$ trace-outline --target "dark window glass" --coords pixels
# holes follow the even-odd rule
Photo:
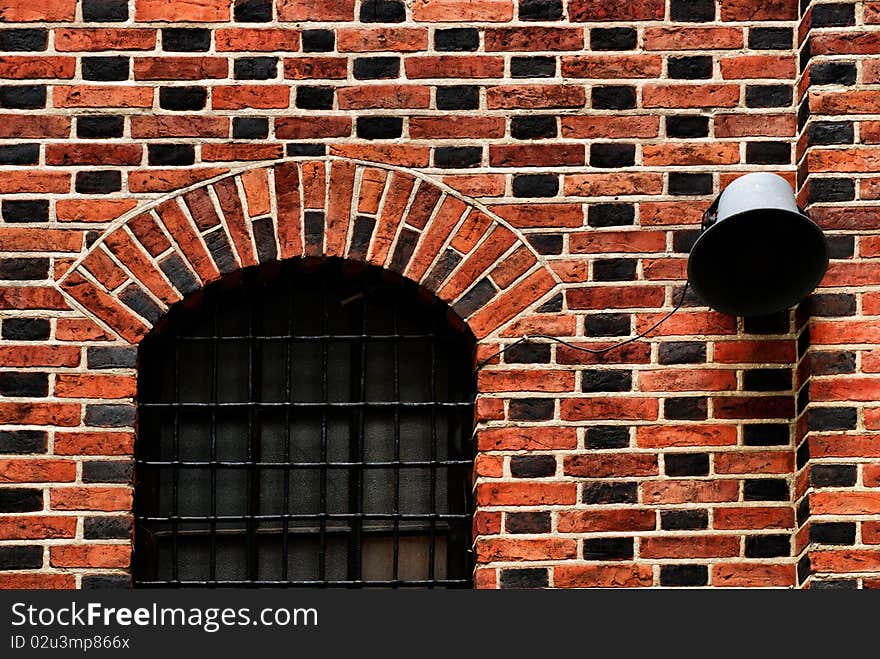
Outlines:
[[[458,330],[446,307],[415,285],[385,271],[337,261],[291,262],[246,269],[211,285],[174,307],[141,345],[139,355],[139,410],[135,504],[135,584],[139,586],[395,586],[470,587],[471,579],[472,362],[473,338]]]

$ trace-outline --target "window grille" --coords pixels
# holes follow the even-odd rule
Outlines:
[[[473,338],[454,326],[446,306],[407,281],[379,269],[342,262],[288,262],[247,269],[212,285],[175,307],[140,346],[136,456],[134,584],[139,587],[280,586],[353,587],[470,587],[472,566],[470,553],[473,385]]]

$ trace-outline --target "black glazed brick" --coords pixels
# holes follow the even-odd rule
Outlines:
[[[550,344],[518,344],[509,346],[504,354],[504,361],[509,364],[522,363],[549,363],[551,355]]]
[[[17,29],[4,29],[0,30],[0,51],[10,52],[46,51],[48,45],[48,30],[39,28],[19,28]]]
[[[359,117],[356,122],[356,133],[359,138],[372,140],[395,139],[401,137],[403,128],[403,119],[399,117],[371,116]]]
[[[559,180],[557,175],[545,174],[525,174],[521,175],[515,175],[513,179],[513,197],[530,198],[544,198],[556,196],[559,191]]]
[[[630,333],[631,320],[629,314],[620,314],[613,313],[609,314],[591,314],[584,317],[584,332],[586,336],[593,337],[624,336]]]
[[[120,299],[131,309],[154,324],[162,317],[162,309],[145,293],[141,287],[134,283],[131,283],[119,293]]]
[[[102,57],[86,57],[82,58],[82,76],[84,80],[99,81],[122,81],[128,79],[130,66],[128,57],[116,56],[104,56]]]
[[[121,172],[117,170],[94,170],[77,172],[75,179],[75,191],[84,194],[107,194],[121,190],[122,185],[121,176]]]
[[[857,421],[857,409],[850,407],[818,407],[808,410],[808,429],[816,431],[843,430],[855,429]]]
[[[82,590],[127,590],[131,588],[131,577],[127,575],[83,575],[82,580]]]
[[[288,143],[285,150],[288,156],[296,157],[309,156],[323,156],[327,154],[327,147],[325,144],[305,143]]]
[[[692,195],[705,195],[713,193],[713,181],[712,174],[706,173],[688,173],[674,172],[669,174],[669,193],[672,195],[679,195],[683,196]]]
[[[525,21],[553,21],[560,20],[563,16],[563,4],[562,0],[519,0],[519,19]]]
[[[809,193],[811,202],[829,202],[850,201],[855,199],[856,190],[854,180],[845,178],[816,178],[809,181]]]
[[[148,144],[148,163],[151,165],[174,166],[190,166],[194,164],[195,160],[195,146],[188,144]]]
[[[630,441],[630,432],[629,427],[623,426],[596,426],[587,428],[586,433],[586,447],[589,449],[605,449],[624,448],[628,446]]]
[[[399,273],[403,272],[404,268],[409,261],[415,249],[419,235],[414,231],[408,228],[404,228],[399,237],[389,266],[389,269]]]
[[[508,417],[510,420],[523,421],[535,421],[548,420],[553,418],[555,406],[555,401],[551,398],[527,398],[523,399],[511,399],[508,406]]]
[[[708,528],[708,512],[705,510],[673,510],[673,511],[661,511],[661,529],[675,531],[679,530],[699,530]]]
[[[777,479],[768,478],[764,479],[746,479],[744,482],[743,495],[745,501],[787,501],[789,498],[789,484],[783,479]]]
[[[287,144],[285,149],[286,155],[294,157],[311,156],[315,156],[319,157],[327,154],[327,146],[323,144],[295,143],[296,142]]]
[[[360,11],[360,21],[366,23],[399,23],[406,21],[406,9],[403,0],[362,0]]]
[[[787,142],[771,141],[760,141],[746,143],[746,162],[749,164],[788,164],[791,162],[792,154],[791,144]]]
[[[14,546],[0,546],[0,570],[18,570],[33,569],[42,567],[43,557],[43,547],[31,545],[21,546],[12,545]]]
[[[706,476],[709,472],[709,455],[704,453],[692,454],[673,454],[664,455],[665,471],[666,475],[674,477],[693,476]]]
[[[681,231],[673,231],[673,252],[680,253],[689,253],[698,238],[700,234],[700,230],[685,230]]]
[[[599,168],[616,168],[633,166],[635,163],[635,156],[636,146],[633,144],[619,143],[593,143],[590,147],[590,165]]]
[[[797,568],[798,583],[802,583],[811,575],[811,563],[809,554],[807,553],[798,561]]]
[[[535,78],[554,77],[556,70],[556,58],[547,56],[535,56],[531,57],[511,57],[510,74],[512,78]]]
[[[302,31],[301,38],[303,52],[332,52],[335,48],[335,34],[332,30],[326,29],[307,29]]]
[[[830,62],[813,63],[809,68],[810,83],[817,86],[826,85],[839,85],[850,86],[855,84],[857,75],[856,64],[852,62],[840,62],[834,61]]]
[[[264,80],[276,78],[278,74],[278,57],[247,57],[239,58],[234,61],[234,77],[237,79],[252,80]]]
[[[477,29],[473,28],[451,28],[447,29],[437,29],[434,34],[435,50],[443,52],[476,51],[479,46],[479,33]]]
[[[700,138],[709,136],[709,117],[701,116],[686,116],[676,115],[666,117],[666,133],[667,137],[678,138]]]
[[[501,589],[523,589],[546,588],[549,584],[549,579],[547,569],[539,568],[525,568],[521,569],[506,569],[501,571],[500,582]]]
[[[822,580],[816,580],[811,582],[810,587],[811,590],[858,590],[858,581],[854,579],[824,579]],[[802,581],[806,578],[807,574],[800,580]]]
[[[551,522],[550,513],[544,512],[523,512],[519,513],[509,512],[505,514],[505,527],[508,533],[549,533],[551,529]]]
[[[744,329],[746,333],[761,334],[783,334],[789,332],[790,324],[790,318],[787,310],[778,313],[744,318],[743,323]]]
[[[132,529],[131,519],[127,517],[105,516],[99,517],[86,517],[84,520],[84,537],[87,539],[126,539],[131,537]]]
[[[857,476],[857,469],[856,465],[818,464],[810,467],[810,482],[815,487],[850,487],[856,484]]]
[[[747,424],[743,426],[743,443],[747,446],[773,446],[788,445],[790,441],[790,430],[788,425],[784,424]]]
[[[705,363],[706,359],[706,344],[703,342],[664,342],[659,345],[659,353],[658,355],[660,364],[686,364]]]
[[[716,12],[716,0],[670,0],[670,14],[673,21],[682,22],[709,22],[715,20]]]
[[[562,253],[562,236],[557,234],[531,234],[526,237],[530,244],[539,254],[546,255],[557,255]],[[561,299],[560,297],[559,308],[555,311],[561,311]]]
[[[135,416],[135,407],[131,405],[101,404],[86,405],[86,413],[85,418],[86,424],[99,427],[129,427],[134,424]]]
[[[45,85],[10,85],[8,86],[0,86],[0,107],[11,109],[39,109],[46,107],[47,95],[47,89]]]
[[[0,206],[2,209],[2,216],[4,221],[10,223],[49,222],[49,200],[19,200],[5,199]]]
[[[746,89],[746,106],[750,108],[765,108],[786,107],[791,105],[793,96],[793,91],[791,85],[748,85]]]
[[[692,56],[688,57],[671,57],[668,61],[668,77],[672,79],[707,79],[712,78],[713,72],[713,60],[711,56]]]
[[[665,399],[663,405],[664,417],[669,420],[704,420],[708,418],[708,399],[705,397],[675,397]]]
[[[556,472],[556,457],[548,455],[521,455],[517,456],[513,456],[510,461],[510,469],[511,475],[515,477],[530,478],[546,477],[553,476]]]
[[[0,371],[0,395],[10,397],[46,397],[48,394],[48,374],[44,373],[34,372]]]
[[[797,526],[803,526],[810,518],[809,497],[804,497],[796,507],[796,518]]]
[[[593,281],[601,282],[616,281],[631,281],[637,279],[637,260],[626,258],[616,258],[612,259],[598,259],[593,262]]]
[[[191,293],[197,290],[201,287],[198,281],[183,261],[175,252],[160,261],[159,266],[162,271],[176,288],[184,295]]]
[[[855,140],[855,129],[852,121],[818,121],[811,124],[807,130],[811,144],[817,145],[836,144],[852,144]]]
[[[635,220],[635,205],[627,203],[603,203],[589,206],[588,213],[588,225],[595,228],[604,228],[616,226],[626,226],[633,225]]]
[[[752,370],[745,370],[743,378],[743,389],[746,391],[786,391],[792,389],[792,371],[789,369],[754,369]]]
[[[784,534],[777,534],[773,535],[753,536],[746,536],[745,552],[745,556],[749,558],[769,558],[789,556],[791,551],[791,539],[790,535]]]
[[[590,46],[593,51],[623,51],[636,49],[637,43],[637,32],[635,29],[626,27],[614,27],[610,28],[594,28],[590,30]]]
[[[638,502],[638,484],[634,482],[602,482],[595,481],[584,483],[582,501],[586,504],[593,505],[616,504],[633,504]]]
[[[115,115],[110,115],[102,116],[97,115],[93,116],[77,117],[76,124],[77,137],[87,139],[114,138],[122,137],[124,129],[124,117]]]
[[[210,48],[211,38],[211,31],[203,28],[164,28],[162,31],[162,46],[165,51],[174,52],[201,52],[206,51]]]
[[[621,560],[632,559],[634,554],[634,543],[633,538],[629,537],[613,538],[603,538],[585,539],[583,542],[583,560]]]
[[[441,110],[467,110],[479,108],[480,102],[480,90],[479,86],[473,85],[454,85],[450,86],[441,86],[436,88],[436,100],[437,108]]]
[[[237,269],[237,265],[230,245],[225,233],[222,228],[204,235],[206,245],[214,260],[220,272],[225,274],[233,271]],[[256,243],[257,228],[262,220],[256,220],[253,222]]]
[[[269,132],[269,119],[264,117],[233,117],[233,139],[267,139]]]
[[[460,317],[464,318],[468,317],[489,302],[496,294],[497,290],[488,278],[484,277],[468,290],[453,307]]]
[[[809,354],[811,371],[813,375],[826,375],[856,373],[856,355],[855,351],[820,351]]]
[[[39,163],[40,145],[36,143],[21,143],[0,146],[0,165],[35,165]]]
[[[254,23],[269,22],[272,20],[272,0],[236,0],[233,9],[233,17],[236,22],[250,22]]]
[[[354,77],[358,80],[385,79],[391,79],[399,76],[400,68],[400,57],[363,57],[355,59],[354,64]]]
[[[93,369],[120,368],[135,368],[137,360],[137,349],[133,347],[110,347],[96,346],[94,347],[88,347],[86,355],[88,368]]]
[[[812,5],[811,18],[811,25],[814,28],[831,27],[841,27],[850,26],[855,24],[855,4],[851,3],[821,3]]]
[[[592,88],[592,105],[593,109],[614,110],[631,109],[636,107],[636,91],[635,87],[627,85],[614,85],[612,86],[600,86]]]
[[[0,431],[0,453],[7,454],[18,454],[45,453],[47,450],[48,436],[46,431],[21,429],[23,430],[4,430]]]
[[[708,585],[708,567],[704,565],[662,565],[660,573],[660,585],[670,587],[696,587]]]
[[[755,50],[787,50],[793,47],[793,28],[751,27],[749,30],[748,43],[749,48]]]
[[[851,545],[855,543],[856,533],[856,524],[852,522],[824,522],[826,523],[813,522],[810,526],[809,533],[810,541],[815,543],[833,545]]]
[[[590,369],[582,372],[582,391],[587,393],[608,392],[623,392],[632,390],[632,372],[627,370],[610,370]]]
[[[3,321],[3,338],[12,341],[42,341],[49,338],[51,327],[48,318],[5,318]]]
[[[83,462],[82,479],[84,483],[130,483],[132,479],[133,462],[129,460],[92,460]]]
[[[43,506],[43,494],[41,490],[29,488],[0,488],[0,513],[13,513],[32,512],[42,510]]]
[[[441,168],[466,168],[475,167],[480,164],[482,157],[482,147],[437,147],[434,152],[434,166]]]
[[[852,257],[854,253],[855,240],[853,235],[827,236],[828,250],[828,255],[830,259],[844,259]]]
[[[511,136],[515,139],[535,139],[556,137],[557,133],[557,121],[555,117],[551,116],[520,116],[511,118]]]
[[[335,91],[332,87],[316,86],[301,86],[296,89],[296,107],[302,109],[311,109],[316,110],[333,108]]]

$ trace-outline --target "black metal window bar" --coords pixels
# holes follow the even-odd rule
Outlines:
[[[470,550],[473,386],[473,338],[452,324],[446,306],[408,282],[376,268],[329,260],[318,263],[294,262],[251,268],[213,284],[175,307],[140,347],[138,391],[139,409],[136,456],[134,584],[138,587],[470,587],[473,563]]]

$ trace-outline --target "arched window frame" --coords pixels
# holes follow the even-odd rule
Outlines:
[[[142,421],[152,411],[173,410],[183,404],[179,375],[173,386],[173,402],[156,401],[156,392],[147,389],[149,363],[161,358],[171,348],[174,352],[175,368],[179,370],[181,355],[181,325],[191,321],[209,300],[221,306],[231,290],[252,290],[273,281],[289,287],[289,277],[296,277],[313,268],[319,277],[345,277],[346,273],[369,283],[359,292],[340,300],[340,304],[365,304],[377,286],[386,292],[395,288],[410,304],[416,301],[431,318],[431,370],[429,374],[433,389],[440,358],[449,356],[437,352],[438,341],[451,342],[459,351],[456,375],[459,391],[457,400],[444,402],[432,391],[433,400],[425,404],[405,401],[400,392],[400,377],[407,365],[397,357],[402,335],[395,322],[394,332],[380,340],[390,340],[394,348],[394,358],[390,368],[393,381],[393,400],[374,404],[394,410],[394,460],[371,465],[371,457],[364,454],[364,411],[372,405],[365,397],[366,369],[362,369],[360,378],[350,378],[352,397],[357,398],[358,387],[363,404],[348,403],[351,410],[350,429],[358,428],[362,438],[357,448],[362,456],[349,456],[348,467],[352,474],[390,467],[394,478],[393,511],[372,516],[365,512],[361,491],[360,509],[349,515],[352,527],[347,556],[348,567],[345,578],[328,578],[326,540],[328,530],[337,518],[326,510],[326,492],[321,492],[322,517],[319,521],[321,546],[315,578],[295,578],[289,560],[282,560],[281,571],[270,578],[261,578],[261,567],[254,544],[262,531],[263,518],[252,504],[261,497],[259,478],[247,475],[247,514],[240,516],[246,537],[244,578],[221,579],[218,572],[217,527],[226,522],[208,521],[210,542],[208,574],[190,579],[181,574],[180,529],[190,523],[186,515],[179,515],[180,471],[187,468],[187,461],[181,459],[178,430],[174,429],[174,444],[170,458],[145,457],[151,451],[147,420],[141,427],[136,448],[137,466],[134,580],[135,586],[201,586],[224,585],[247,586],[386,586],[467,587],[471,586],[472,555],[470,551],[470,521],[473,509],[470,491],[473,448],[470,444],[473,408],[473,337],[444,304],[422,289],[387,271],[335,259],[296,261],[250,268],[229,276],[178,304],[141,345],[139,399]],[[406,515],[401,508],[400,476],[406,468],[400,456],[401,444],[400,409],[425,409],[431,416],[431,452],[438,450],[438,443],[433,431],[437,410],[454,410],[463,424],[458,431],[467,448],[467,458],[439,460],[433,452],[425,466],[430,469],[431,502],[436,505],[437,472],[442,469],[456,469],[456,482],[466,486],[457,510],[433,511],[428,515]],[[249,442],[246,462],[255,463],[243,468],[249,473],[263,471],[258,453],[260,438],[254,436],[254,413],[259,414],[266,402],[254,399],[254,380],[263,376],[255,372],[254,347],[271,338],[253,319],[261,316],[259,296],[254,296],[251,308],[255,311],[248,324],[248,366],[248,403],[257,403],[249,406],[248,419]],[[391,571],[382,578],[375,578],[376,571],[368,575],[370,565],[361,552],[366,547],[362,543],[367,522],[384,516],[391,525],[385,530],[391,533]],[[402,538],[411,522],[425,522],[422,530],[429,533],[427,570],[417,578],[407,578]],[[159,514],[163,506],[149,503],[147,496],[155,496],[156,477],[150,472],[171,468],[174,505],[171,514]],[[322,353],[322,393],[325,404],[328,396],[328,344],[334,340],[327,327],[327,290],[321,295],[325,302],[320,335],[304,335],[307,340],[319,342]],[[211,514],[216,517],[216,473],[224,462],[217,460],[216,443],[217,404],[211,412]],[[157,543],[157,525],[164,525],[166,535],[169,525],[173,545],[170,571],[159,566]],[[442,530],[452,528],[456,536],[455,547],[449,548],[445,567],[437,563],[437,538]],[[378,338],[370,336],[365,314],[362,313],[361,334],[344,337],[364,359],[368,343]],[[291,514],[285,510],[279,518],[282,524],[281,556],[289,557]],[[296,332],[292,302],[287,317],[287,355]],[[215,314],[209,342],[213,345],[212,368],[217,368],[216,356],[218,331]],[[329,468],[326,453],[326,403],[322,423],[323,475]],[[285,407],[288,432],[290,414],[306,403],[299,401]],[[284,455],[287,466],[271,465],[287,473],[300,469]],[[217,375],[215,369],[212,373],[212,403],[217,401]],[[453,562],[452,549],[459,553]],[[284,501],[288,502],[288,493],[285,488]],[[177,415],[173,414],[173,423],[178,423]],[[290,481],[287,477],[284,487],[288,488]],[[367,516],[356,520],[355,514]]]

